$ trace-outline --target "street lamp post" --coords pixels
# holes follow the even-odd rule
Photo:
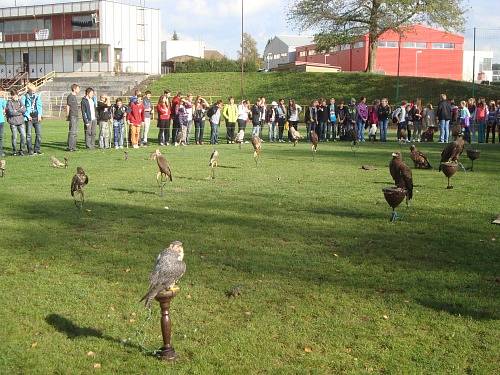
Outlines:
[[[416,53],[416,72],[415,76],[418,76],[418,57],[422,52],[422,50],[417,50]]]

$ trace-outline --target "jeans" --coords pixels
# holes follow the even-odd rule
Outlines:
[[[16,151],[17,139],[17,134],[19,131],[20,137],[20,147],[19,152],[23,152],[25,148],[26,136],[24,124],[20,124],[22,125],[10,125],[10,126],[12,133],[12,152],[14,153],[18,152]]]
[[[380,130],[380,141],[383,142],[387,142],[387,135],[388,123],[389,119],[379,120],[378,126]]]
[[[449,128],[450,120],[441,120],[439,121],[440,133],[440,137],[439,141],[447,143],[449,140]]]
[[[28,152],[29,154],[33,154],[33,152],[38,153],[40,153],[41,141],[41,123],[40,123],[37,118],[35,121],[31,120],[32,121],[26,121],[26,140]],[[35,130],[35,145],[33,150],[32,139],[32,128],[36,129]]]
[[[226,122],[226,138],[228,143],[234,141],[235,135],[235,133],[234,135],[236,123],[232,122]]]
[[[327,122],[326,139],[329,140],[335,140],[336,138],[336,123],[334,122],[329,121]]]
[[[160,144],[167,145],[165,144],[169,143],[170,137],[170,131],[171,121],[170,119],[168,120],[161,120],[160,119],[159,124],[158,143]],[[160,124],[160,120],[162,123],[163,124]]]
[[[240,130],[244,130],[245,132],[246,126],[247,121],[245,120],[239,119],[237,120],[238,126],[238,133]]]
[[[366,121],[362,120],[363,119],[358,119],[356,123],[357,127],[357,133],[358,141],[365,141],[364,134],[364,129]]]
[[[69,118],[68,131],[68,139],[67,144],[68,150],[75,151],[76,149],[77,139],[78,121],[78,117],[74,116],[70,116]]]
[[[422,125],[422,121],[420,120],[418,120],[413,122],[413,126],[414,130],[413,135],[413,140],[415,140],[420,141],[421,137]]]
[[[284,118],[279,118],[277,123],[278,131],[278,139],[281,143],[283,140],[284,130],[286,119]],[[275,136],[275,141],[276,139],[276,134]],[[290,127],[290,124],[289,125]]]
[[[321,122],[320,121],[319,126],[318,136],[320,140],[324,141],[326,140],[327,126],[327,122]]]
[[[478,132],[478,143],[484,143],[485,141],[485,137],[486,125],[485,120],[480,120],[477,122],[478,128],[477,126]]]
[[[260,136],[260,124],[253,124],[252,135],[252,137],[257,136],[261,137]]]
[[[486,133],[486,142],[487,144],[489,140],[489,136],[491,130],[492,136],[492,142],[494,145],[495,141],[496,123],[494,122],[492,123],[488,123]]]
[[[4,156],[3,147],[3,142],[4,126],[4,122],[1,122],[0,125],[0,157]]]
[[[89,124],[84,124],[85,136],[86,148],[91,149],[95,148],[95,139],[96,133],[97,121],[96,120],[92,120]]]
[[[268,123],[269,135],[269,142],[273,142],[276,141],[277,125],[276,121],[273,121]]]
[[[218,130],[219,124],[210,122],[211,129],[210,140],[210,144],[212,144],[213,145],[218,143]]]
[[[116,147],[123,147],[124,141],[124,121],[123,119],[121,120],[113,120],[113,125],[114,145]]]
[[[306,124],[307,131],[306,134],[306,140],[310,140],[310,132],[312,131],[316,131],[314,132],[318,133],[317,128],[317,124],[315,122],[311,122]]]
[[[151,122],[151,118],[150,117],[148,118],[144,118],[144,125],[142,128],[142,133],[141,140],[142,144],[146,145],[148,142],[148,136]]]
[[[174,118],[173,121],[171,136],[172,143],[173,142],[175,142],[177,138],[178,133],[180,130],[180,124],[178,120],[178,118]]]
[[[193,121],[194,120],[189,120],[187,124],[186,133],[185,141],[187,145],[188,143],[189,145],[189,138],[192,131]]]
[[[195,143],[201,144],[203,141],[204,128],[205,124],[205,120],[201,119],[199,119],[194,121],[195,127]]]
[[[109,148],[110,146],[110,134],[109,121],[100,121],[99,124],[99,147],[102,149]]]

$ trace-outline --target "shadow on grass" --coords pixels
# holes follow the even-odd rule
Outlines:
[[[432,309],[436,311],[441,311],[449,313],[451,315],[466,317],[469,317],[476,320],[496,320],[500,319],[498,312],[479,309],[475,309],[470,307],[466,307],[459,303],[455,304],[447,302],[442,302],[433,300],[429,300],[417,299],[416,301],[421,305],[428,308]]]
[[[92,337],[105,340],[117,344],[140,351],[144,353],[144,348],[138,345],[125,341],[120,340],[108,335],[103,334],[100,330],[90,327],[83,327],[79,326],[67,318],[58,314],[50,314],[45,317],[45,321],[59,332],[65,334],[69,340],[87,337]]]
[[[110,188],[110,190],[120,192],[125,192],[129,194],[140,193],[140,194],[149,195],[157,195],[157,193],[151,191],[143,190],[132,189],[120,188]]]

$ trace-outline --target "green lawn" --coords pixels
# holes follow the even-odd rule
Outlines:
[[[7,157],[7,176],[0,180],[0,318],[0,374],[74,374],[98,372],[109,374],[226,374],[285,373],[492,374],[500,372],[499,250],[500,228],[490,222],[500,211],[499,186],[500,145],[480,145],[481,155],[472,173],[459,172],[453,179],[454,190],[446,190],[446,178],[436,170],[414,170],[415,194],[411,208],[399,207],[403,219],[391,225],[390,210],[380,189],[392,183],[387,167],[391,151],[400,149],[397,144],[363,144],[354,156],[348,143],[322,144],[313,163],[309,144],[264,144],[261,165],[255,166],[250,145],[218,145],[222,161],[215,180],[207,180],[211,145],[161,149],[172,165],[174,179],[160,198],[155,180],[156,164],[147,158],[152,149],[129,150],[129,160],[124,160],[122,151],[82,151],[69,155],[70,169],[55,170],[48,166],[51,154],[62,159],[67,126],[61,121],[45,121],[43,157]],[[174,365],[159,362],[147,353],[161,345],[158,304],[153,305],[152,318],[138,301],[147,289],[148,276],[157,254],[173,240],[184,241],[187,270],[172,306],[173,344],[180,357]],[[69,183],[76,167],[83,166],[90,177],[85,210],[76,209],[69,194]],[[420,144],[437,168],[440,144]],[[224,292],[235,285],[242,285],[242,297],[228,299]],[[362,171],[361,164],[373,164],[378,170]]]
[[[295,98],[300,104],[308,104],[311,100],[320,97],[333,97],[348,100],[353,97],[357,99],[364,94],[370,102],[376,98],[388,97],[393,104],[396,99],[396,77],[362,73],[246,73],[244,81],[244,96],[254,102],[257,97],[264,95],[271,101],[280,98]],[[180,91],[184,94],[190,93],[206,96],[217,96],[225,100],[229,95],[240,99],[240,73],[180,73],[167,75],[152,84],[150,88],[155,95],[159,95],[167,88],[175,92]],[[441,79],[406,77],[400,77],[400,99],[413,100],[421,97],[424,103],[430,102],[436,105],[442,92],[447,93],[449,97],[458,101],[472,97],[472,84],[465,82]],[[495,100],[500,98],[500,87],[476,85],[476,96],[483,96]]]

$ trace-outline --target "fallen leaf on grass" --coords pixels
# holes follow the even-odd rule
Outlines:
[[[383,315],[383,319],[387,320],[390,318],[386,315]]]
[[[31,348],[35,348],[37,346],[37,342],[36,341],[31,344]]]
[[[252,313],[248,311],[244,313],[246,316],[250,316],[251,314]]]
[[[135,319],[129,319],[129,323],[134,323],[135,321]]]
[[[311,347],[307,347],[307,345],[304,349],[304,352],[309,353],[313,352],[312,348]]]
[[[94,363],[93,366],[94,369],[100,369],[101,368],[101,364],[99,363]]]
[[[91,351],[87,352],[88,353],[85,355],[90,356],[92,357],[95,356],[95,352]]]
[[[127,273],[131,271],[131,270],[132,269],[128,268],[126,269],[125,270],[126,274]]]
[[[189,293],[186,297],[187,299],[191,299],[192,297]]]

